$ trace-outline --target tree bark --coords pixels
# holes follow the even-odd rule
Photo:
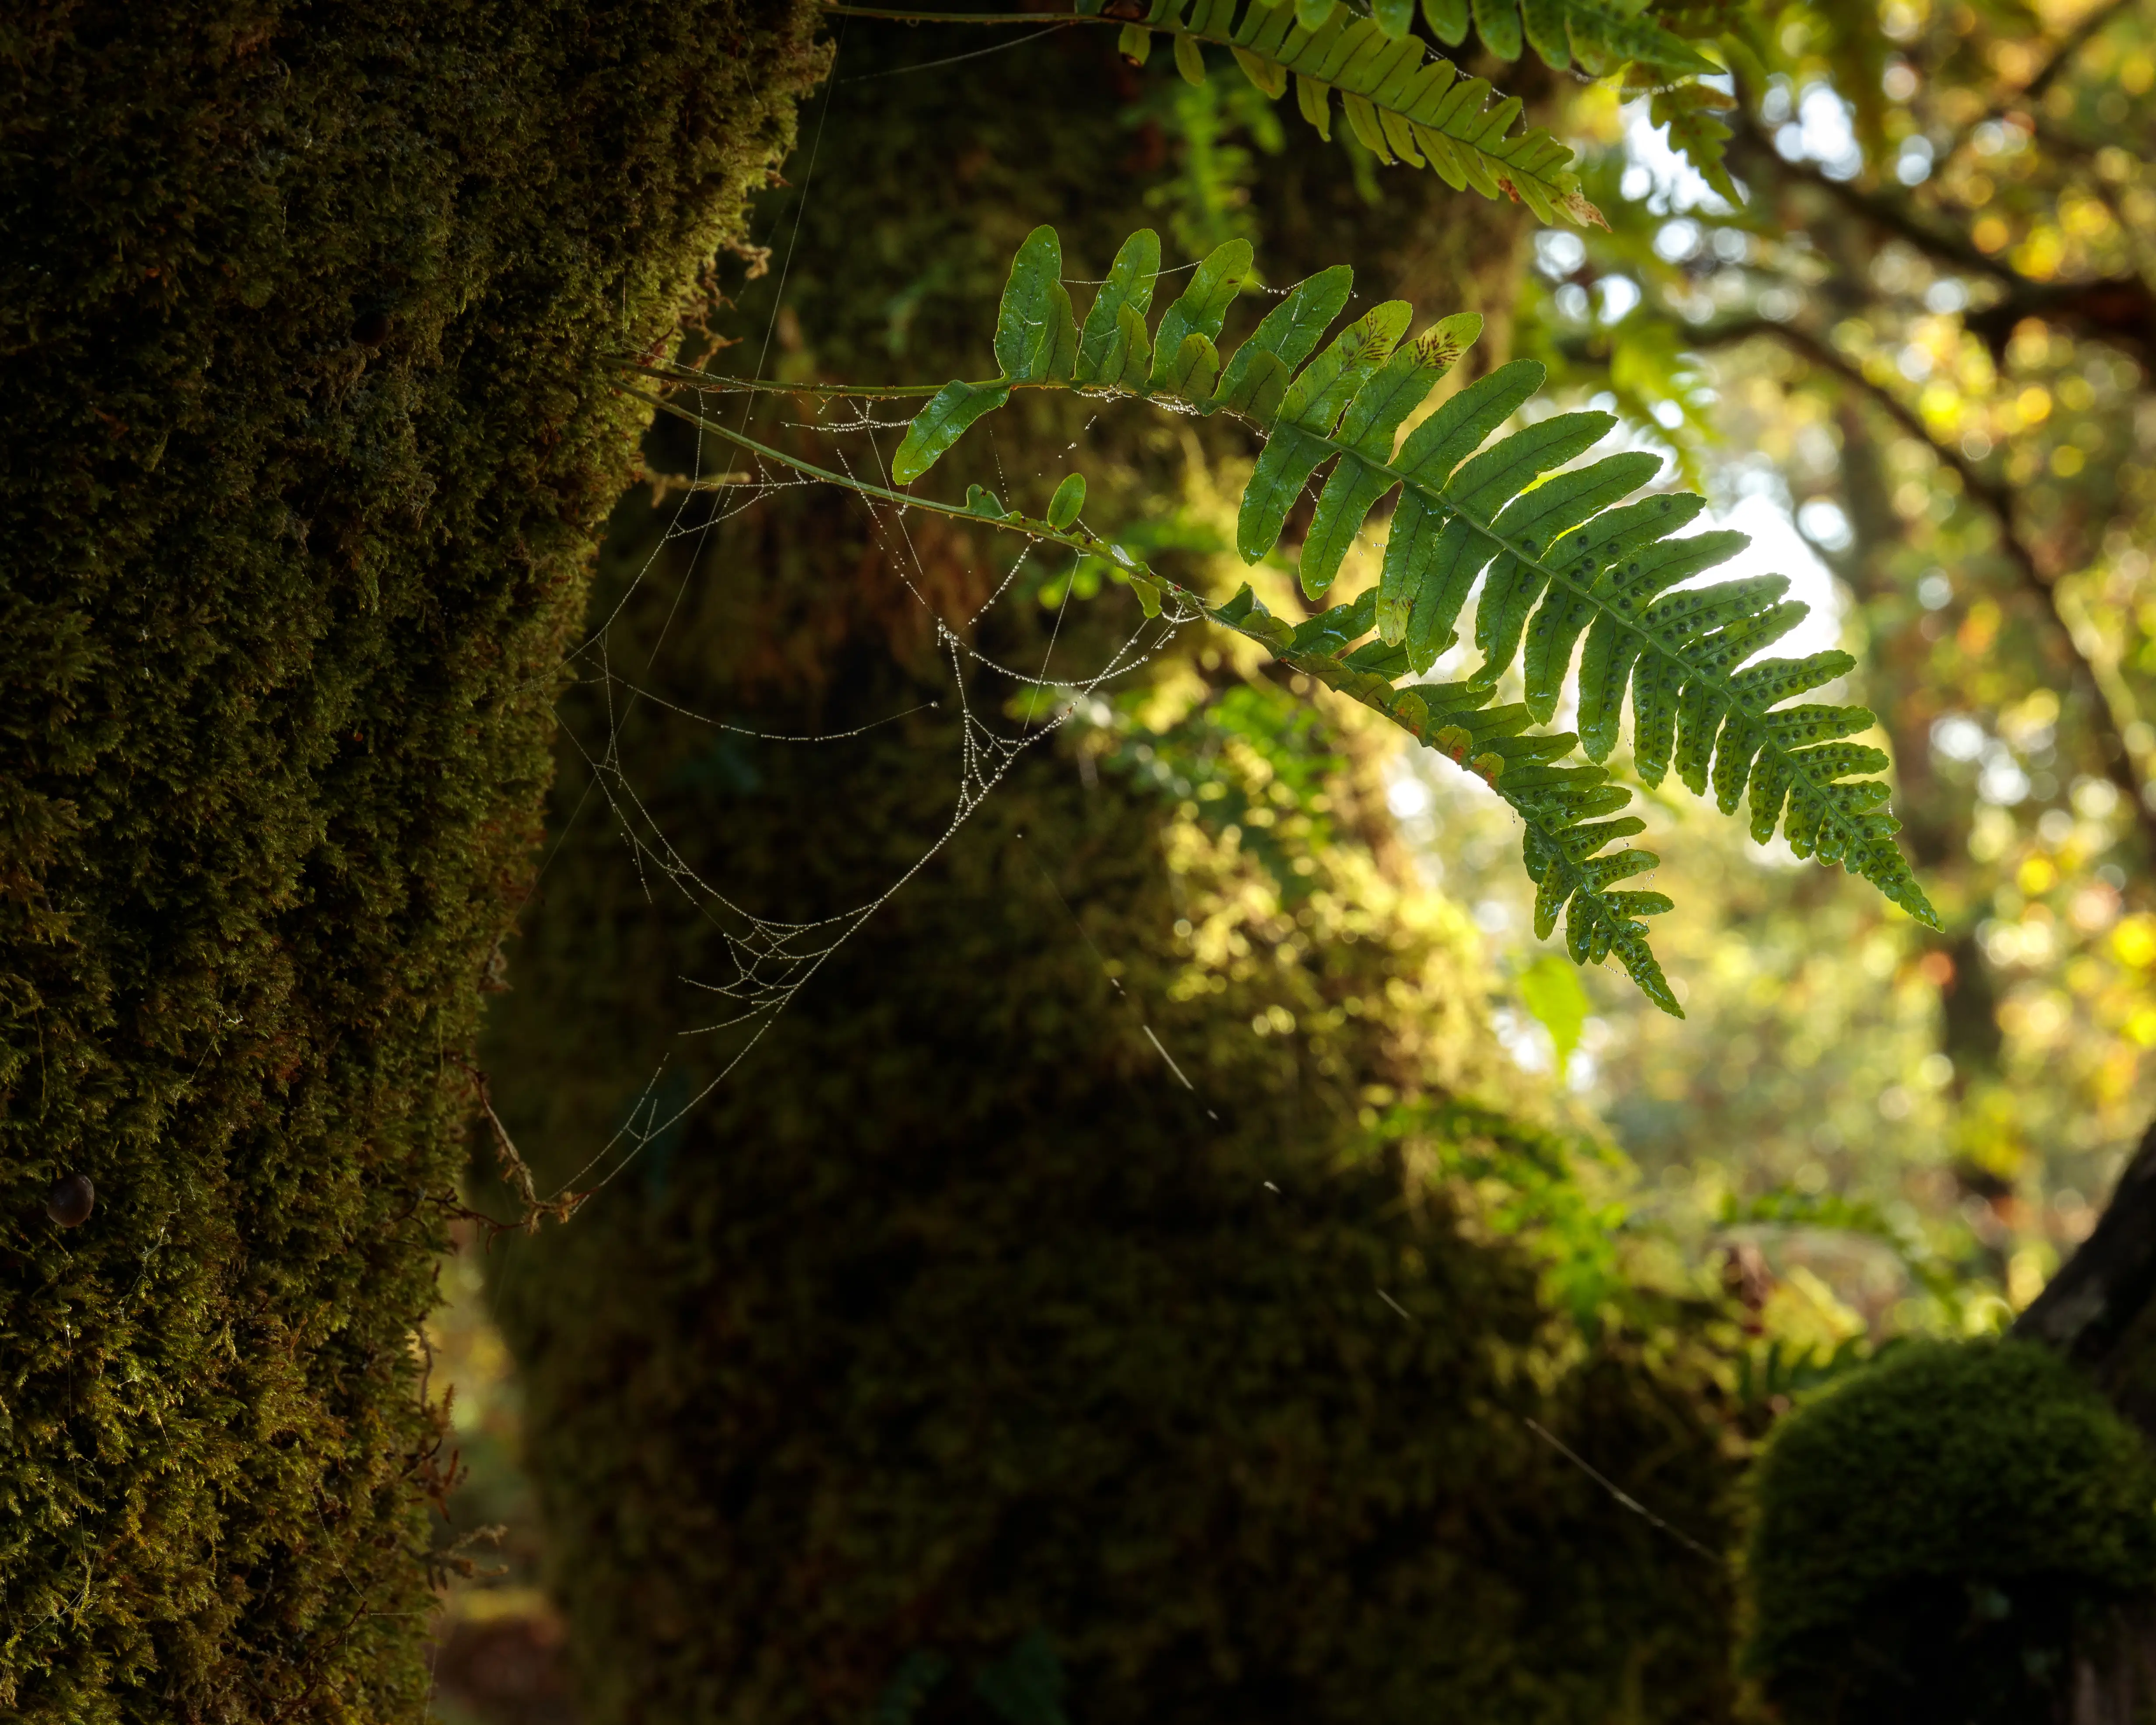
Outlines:
[[[2087,1373],[2122,1413],[2156,1440],[2156,1125],[2151,1126],[2125,1168],[2094,1230],[2015,1322],[2011,1333],[2056,1348]],[[2068,1725],[2133,1725],[2156,1697],[2156,1608],[2143,1600],[2120,1609],[2076,1647],[2072,1686],[2065,1707]]]
[[[790,131],[793,95],[815,71],[808,8],[773,0],[463,4],[28,0],[0,26],[0,341],[8,384],[0,447],[0,1712],[24,1721],[368,1719],[419,1715],[429,1570],[423,1498],[444,1483],[414,1338],[454,1198],[480,986],[536,827],[559,649],[578,617],[595,531],[630,466],[642,418],[609,391],[611,356],[664,339]]]
[[[740,1009],[697,984],[730,982],[744,927],[731,905],[803,925],[868,902],[902,875],[947,821],[962,758],[958,695],[998,734],[1020,728],[1024,689],[975,665],[947,675],[934,622],[1000,665],[1098,666],[1137,611],[1118,590],[1046,610],[1024,575],[977,624],[1005,567],[994,541],[911,520],[901,536],[839,495],[793,490],[707,521],[625,505],[607,578],[624,603],[577,704],[552,855],[490,1042],[489,1066],[516,1141],[552,1180],[609,1183],[567,1224],[496,1248],[492,1286],[526,1389],[528,1443],[589,1715],[596,1720],[1433,1721],[1706,1717],[1727,1698],[1727,1576],[1616,1502],[1527,1427],[1536,1419],[1680,1527],[1717,1539],[1728,1474],[1696,1381],[1615,1332],[1590,1354],[1542,1302],[1519,1252],[1467,1240],[1431,1164],[1503,1119],[1383,1137],[1382,1109],[1506,1091],[1465,928],[1395,867],[1373,752],[1347,722],[1280,755],[1319,778],[1333,838],[1296,831],[1294,799],[1208,826],[1198,786],[1161,786],[1144,762],[1035,750],[944,850],[824,963],[730,1076],[740,1038],[683,1035]],[[1127,124],[1114,62],[1066,39],[959,67],[840,82],[769,231],[778,252],[720,367],[750,372],[782,272],[787,302],[767,372],[871,380],[980,375],[1009,253],[1038,220],[1057,223],[1072,278],[1096,277],[1147,207],[1146,129]],[[1267,280],[1352,260],[1365,305],[1399,290],[1429,320],[1474,294],[1502,311],[1526,235],[1520,216],[1401,172],[1368,208],[1334,157],[1301,132],[1256,188]],[[1118,528],[1182,499],[1186,449],[1229,455],[1214,428],[1034,400],[976,431],[932,475],[942,495],[978,481],[1037,509],[1065,471],[1089,474],[1088,518]],[[852,21],[839,77],[968,46],[874,33]],[[1190,640],[1133,680],[1158,701],[1230,676]],[[1162,558],[1207,584],[1241,565],[1170,548]],[[784,400],[759,422],[782,438],[804,404]]]
[[[2156,1125],[2152,1125],[2124,1169],[2095,1228],[2013,1326],[2013,1334],[2048,1344],[2089,1372],[2119,1409],[2156,1440]]]

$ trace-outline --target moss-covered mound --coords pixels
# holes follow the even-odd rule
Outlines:
[[[1885,1725],[1885,1721],[2018,1722],[2043,1719],[2070,1678],[2074,1651],[2103,1633],[2108,1609],[2156,1586],[2156,1469],[2143,1439],[2056,1355],[2030,1343],[1911,1345],[1789,1418],[1774,1435],[1757,1471],[1758,1518],[1748,1563],[1755,1625],[1746,1660],[1789,1720],[1806,1725]]]
[[[793,98],[814,69],[808,9],[776,0],[17,0],[0,23],[0,1714],[13,1721],[388,1719],[422,1707],[427,1575],[420,1516],[434,1441],[413,1343],[459,1165],[480,983],[524,874],[548,767],[549,698],[562,639],[578,620],[595,529],[624,482],[643,414],[609,390],[613,354],[665,336],[791,128]],[[53,1181],[77,1173],[95,1183],[95,1210],[66,1231],[44,1209]]]

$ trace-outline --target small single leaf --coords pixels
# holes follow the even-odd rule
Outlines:
[[[1152,32],[1134,23],[1125,24],[1119,33],[1116,49],[1125,59],[1136,66],[1143,66],[1149,57],[1152,42]]]
[[[1411,28],[1414,9],[1414,0],[1373,0],[1371,16],[1380,31],[1388,38],[1397,39],[1405,37]]]
[[[1470,18],[1467,0],[1422,0],[1424,16],[1436,39],[1445,45],[1456,47],[1465,41],[1469,28]]]
[[[1253,85],[1270,99],[1277,100],[1285,94],[1288,85],[1289,74],[1287,69],[1276,61],[1267,59],[1238,44],[1231,49],[1238,63]]]
[[[1194,86],[1204,85],[1206,80],[1206,71],[1202,49],[1196,39],[1190,35],[1178,32],[1173,36],[1173,51],[1178,70],[1186,82]]]
[[[1297,563],[1302,591],[1312,600],[1319,599],[1329,588],[1366,516],[1379,498],[1396,483],[1390,474],[1375,470],[1353,455],[1342,456],[1325,485]]]
[[[976,484],[969,486],[965,506],[968,513],[985,519],[1001,520],[1006,513],[1004,506],[992,490]]]
[[[1047,517],[1051,525],[1059,529],[1067,529],[1075,521],[1083,508],[1087,488],[1083,474],[1074,473],[1066,476],[1058,486],[1049,505]]]
[[[959,379],[946,384],[912,421],[891,461],[891,473],[893,484],[902,487],[923,475],[978,418],[1009,402],[1011,389],[1007,382],[978,386]]]
[[[1126,304],[1117,312],[1118,326],[1122,337],[1123,366],[1119,379],[1111,380],[1133,393],[1143,393],[1150,372],[1151,340],[1142,311],[1134,305]]]
[[[1485,45],[1496,58],[1508,62],[1518,59],[1522,49],[1522,29],[1517,0],[1471,0],[1476,27]]]
[[[1522,0],[1527,38],[1546,64],[1556,69],[1563,70],[1570,68],[1571,58],[1566,22],[1568,0]]]
[[[1522,1000],[1535,1019],[1549,1033],[1555,1051],[1557,1073],[1561,1081],[1565,1076],[1570,1055],[1578,1045],[1593,1005],[1574,967],[1547,952],[1524,968],[1517,979]]]
[[[1018,382],[1039,382],[1050,377],[1065,324],[1072,321],[1069,297],[1060,281],[1061,256],[1059,236],[1052,227],[1043,224],[1029,234],[1014,259],[998,309],[993,348],[1003,377]]]
[[[1343,106],[1357,138],[1383,163],[1390,165],[1394,158],[1375,109],[1368,98],[1353,90],[1342,90]]]
[[[1270,552],[1276,544],[1290,510],[1318,465],[1333,453],[1329,444],[1288,422],[1283,415],[1260,452],[1239,510],[1236,547],[1245,562],[1254,562]]]
[[[1296,76],[1298,105],[1303,117],[1317,129],[1322,139],[1330,142],[1329,86],[1299,73]]]
[[[1214,398],[1224,408],[1245,413],[1263,425],[1271,424],[1291,382],[1290,367],[1276,354],[1267,352],[1250,353],[1247,342],[1232,358]]]
[[[1184,336],[1172,363],[1164,369],[1156,367],[1153,385],[1156,393],[1163,393],[1194,402],[1209,401],[1219,370],[1219,357],[1212,343],[1204,334],[1194,331]]]

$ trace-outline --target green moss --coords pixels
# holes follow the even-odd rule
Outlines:
[[[814,978],[708,1098],[624,1163],[617,1131],[649,1093],[664,1122],[721,1075],[744,1034],[682,1034],[729,1014],[736,905],[804,923],[860,906],[901,877],[946,826],[961,762],[961,726],[931,613],[998,664],[1039,665],[1055,622],[1024,576],[975,624],[1007,565],[988,533],[914,518],[902,539],[829,494],[786,490],[669,539],[641,498],[624,506],[602,578],[624,608],[564,714],[577,739],[554,796],[558,840],[489,1036],[496,1096],[547,1183],[616,1175],[569,1224],[496,1248],[492,1286],[528,1395],[528,1439],[589,1716],[598,1721],[1139,1721],[1570,1722],[1710,1717],[1727,1697],[1729,1600],[1724,1574],[1627,1512],[1527,1429],[1537,1418],[1681,1527],[1717,1538],[1731,1471],[1691,1363],[1620,1336],[1594,1353],[1542,1304],[1525,1255],[1466,1237],[1435,1130],[1383,1142],[1366,1124],[1385,1103],[1477,1095],[1529,1113],[1486,1021],[1486,980],[1463,917],[1418,888],[1384,822],[1381,762],[1347,718],[1277,740],[1325,808],[1306,821],[1261,749],[1206,750],[1222,798],[1183,806],[1138,775],[1043,746]],[[1075,276],[1097,275],[1146,192],[1108,44],[1072,33],[970,66],[839,85],[788,278],[799,335],[770,365],[935,377],[978,372],[1009,249],[1044,214],[1062,225]],[[1090,516],[1115,523],[1178,497],[1183,428],[1105,418],[1086,437]],[[1091,408],[1004,418],[937,475],[1046,502]],[[1062,615],[1055,666],[1098,665],[1138,614],[1112,588]],[[1167,708],[1240,680],[1188,639],[1132,680]],[[1322,157],[1281,206],[1358,258]],[[948,49],[852,24],[841,70]],[[973,712],[1008,736],[1016,685],[969,664]],[[749,286],[723,363],[752,364],[767,311]],[[878,728],[813,747],[711,731],[676,709],[786,737]],[[659,699],[608,698],[607,665]],[[1187,551],[1175,567],[1199,582],[1226,573]],[[667,845],[632,859],[624,827]],[[1312,258],[1268,254],[1281,280]]]
[[[813,68],[806,8],[782,4],[28,3],[0,25],[0,343],[8,379],[0,451],[0,1712],[22,1721],[377,1719],[418,1711],[427,1578],[419,1517],[434,1434],[412,1345],[454,1189],[470,1097],[456,1063],[475,1034],[480,980],[523,880],[545,778],[552,667],[578,613],[593,533],[630,463],[641,418],[608,391],[608,355],[664,336],[791,126],[791,99]],[[95,1178],[97,1210],[71,1233],[43,1214],[47,1185],[72,1170]]]
[[[1757,1474],[1758,1520],[1748,1560],[1754,1625],[1747,1661],[1792,1722],[2015,1721],[2040,1717],[2065,1690],[2075,1649],[2102,1630],[2107,1609],[2156,1586],[2156,1467],[2141,1436],[2061,1358],[2032,1343],[1910,1345],[1798,1412],[1774,1435]]]

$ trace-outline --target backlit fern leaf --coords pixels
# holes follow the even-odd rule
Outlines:
[[[1413,0],[1383,0],[1366,19],[1332,0],[1153,0],[1145,18],[1124,30],[1125,51],[1142,60],[1154,30],[1171,35],[1179,69],[1194,83],[1206,76],[1199,42],[1227,46],[1253,84],[1276,100],[1294,82],[1300,110],[1323,136],[1331,136],[1331,97],[1337,90],[1356,136],[1382,161],[1430,167],[1455,189],[1471,187],[1491,198],[1510,193],[1545,223],[1603,223],[1600,213],[1578,191],[1569,148],[1537,128],[1514,133],[1522,104],[1507,96],[1490,105],[1493,92],[1486,80],[1461,77],[1452,63],[1432,54],[1409,32]],[[1106,0],[1078,0],[1080,15],[1098,16]]]
[[[1318,350],[1323,332],[1347,303],[1352,275],[1338,266],[1293,288],[1222,367],[1215,347],[1229,299],[1252,261],[1247,243],[1233,242],[1207,258],[1159,325],[1178,357],[1142,367],[1143,301],[1158,264],[1158,239],[1147,229],[1127,240],[1078,338],[1060,285],[1060,244],[1044,227],[1019,250],[999,314],[997,353],[1027,356],[1003,384],[1053,382],[1171,396],[1203,412],[1231,411],[1255,423],[1266,439],[1240,506],[1237,543],[1246,562],[1272,552],[1296,498],[1329,465],[1297,562],[1305,593],[1322,598],[1376,505],[1397,491],[1373,616],[1380,639],[1421,673],[1456,639],[1454,625],[1477,580],[1478,687],[1520,663],[1532,718],[1550,719],[1579,651],[1578,704],[1584,752],[1598,767],[1613,751],[1628,690],[1633,707],[1635,770],[1651,787],[1675,764],[1686,784],[1732,814],[1749,793],[1753,837],[1764,844],[1779,829],[1796,854],[1848,866],[1922,921],[1934,915],[1892,835],[1879,750],[1844,740],[1871,726],[1873,716],[1858,706],[1777,708],[1851,668],[1845,654],[1745,665],[1807,614],[1779,576],[1680,588],[1743,548],[1741,534],[1674,536],[1705,506],[1697,496],[1664,495],[1625,503],[1661,469],[1659,457],[1632,451],[1567,469],[1615,425],[1606,413],[1560,413],[1481,447],[1542,383],[1539,364],[1515,361],[1459,391],[1399,441],[1399,434],[1480,327],[1475,318],[1443,319],[1409,342],[1405,302],[1378,305]],[[893,465],[906,484],[949,444],[942,433],[979,399],[982,385],[952,384],[912,425]],[[1066,375],[1055,375],[1065,352],[1078,356]]]
[[[1564,922],[1568,950],[1583,963],[1614,955],[1658,1004],[1678,1011],[1640,919],[1671,908],[1664,896],[1620,886],[1657,864],[1653,852],[1608,847],[1644,829],[1607,769],[1629,691],[1637,775],[1657,787],[1673,764],[1686,785],[1732,814],[1749,797],[1752,835],[1861,875],[1920,921],[1938,921],[1893,838],[1881,751],[1849,740],[1875,723],[1859,706],[1783,704],[1841,676],[1854,663],[1841,652],[1754,660],[1807,614],[1779,575],[1686,587],[1748,542],[1731,531],[1680,535],[1705,506],[1696,495],[1634,495],[1661,470],[1660,457],[1630,451],[1573,467],[1616,423],[1607,413],[1558,413],[1489,441],[1541,386],[1544,369],[1530,360],[1507,364],[1453,393],[1401,436],[1481,326],[1472,314],[1440,320],[1410,341],[1405,302],[1379,304],[1323,341],[1351,295],[1352,272],[1337,265],[1293,287],[1224,362],[1216,344],[1253,258],[1245,241],[1217,249],[1150,329],[1147,322],[1161,253],[1150,229],[1127,239],[1080,327],[1062,277],[1060,240],[1042,226],[1019,249],[1000,306],[993,345],[1002,376],[944,385],[912,421],[890,466],[896,485],[920,479],[971,424],[1024,387],[1150,398],[1201,415],[1228,412],[1254,427],[1263,443],[1238,510],[1237,550],[1252,563],[1276,551],[1292,507],[1325,475],[1296,562],[1304,593],[1322,599],[1378,504],[1395,495],[1378,584],[1296,627],[1267,614],[1247,587],[1223,606],[1176,586],[1075,525],[1076,488],[1066,481],[1047,520],[1024,516],[976,485],[964,506],[935,503],[808,466],[700,415],[684,415],[731,442],[868,495],[979,519],[1111,562],[1156,614],[1164,597],[1260,641],[1284,662],[1378,711],[1486,781],[1519,815],[1541,936]],[[1474,630],[1483,661],[1466,682],[1435,685],[1399,680],[1431,670],[1479,583]],[[1577,658],[1580,735],[1529,733],[1553,716]],[[1524,701],[1493,706],[1498,680],[1518,666]]]

